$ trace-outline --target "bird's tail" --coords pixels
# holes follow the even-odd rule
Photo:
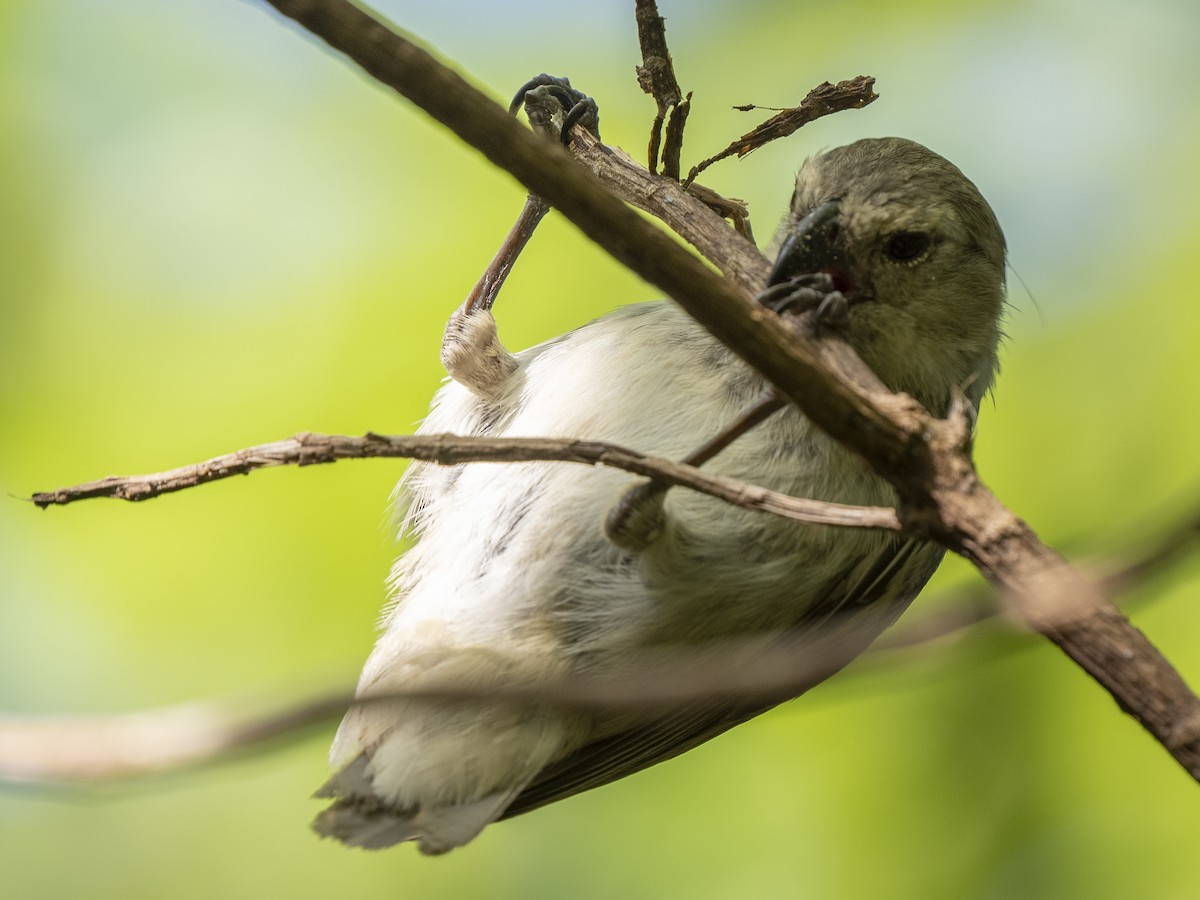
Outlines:
[[[465,803],[434,808],[401,808],[391,805],[374,791],[367,770],[369,759],[364,753],[320,788],[314,796],[335,801],[318,815],[312,826],[321,836],[334,838],[348,845],[368,849],[380,849],[411,840],[417,841],[421,852],[428,855],[441,854],[469,842],[487,825],[499,818],[524,784]]]

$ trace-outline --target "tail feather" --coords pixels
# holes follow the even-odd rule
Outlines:
[[[320,835],[333,838],[348,845],[368,849],[381,849],[409,840],[417,841],[421,852],[428,855],[441,854],[469,842],[489,824],[499,818],[526,783],[465,803],[432,808],[419,807],[406,809],[393,806],[374,792],[367,769],[369,760],[363,754],[326,783],[314,796],[335,799],[333,803],[316,817],[312,827]]]

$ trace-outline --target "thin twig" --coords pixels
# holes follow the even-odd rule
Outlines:
[[[740,416],[703,444],[696,448],[683,459],[684,465],[701,466],[726,449],[729,445],[786,406],[785,402],[772,389],[742,412]]]
[[[551,207],[543,198],[531,193],[527,197],[517,219],[488,266],[459,308],[458,316],[465,317],[479,310],[491,310],[508,275],[538,226]],[[548,76],[540,76],[525,84],[510,106],[510,114],[515,114],[521,106],[525,107],[531,127],[552,141],[562,141],[562,127],[570,110],[562,104],[563,85],[546,86],[544,80]]]
[[[648,152],[648,171],[656,175],[661,146],[664,175],[677,181],[680,173],[680,156],[682,144],[683,121],[686,117],[686,102],[680,121],[675,125],[676,111],[682,100],[682,92],[675,75],[671,56],[666,42],[665,21],[658,11],[655,0],[636,0],[636,20],[643,61],[636,71],[639,84],[655,100],[657,111],[652,126]],[[666,147],[662,147],[662,126],[669,113],[672,121],[668,126]]]
[[[885,507],[862,507],[794,497],[731,478],[706,473],[696,467],[646,455],[605,442],[549,438],[500,438],[447,435],[387,436],[367,432],[363,437],[302,433],[291,438],[240,450],[195,464],[146,475],[117,476],[31,495],[31,501],[41,508],[94,498],[109,498],[137,502],[261,469],[286,465],[302,466],[329,463],[342,459],[409,458],[448,466],[472,462],[518,462],[551,461],[607,466],[674,485],[689,488],[743,508],[767,512],[799,522],[896,531],[900,526],[895,510]]]
[[[782,110],[733,142],[719,153],[703,161],[691,169],[684,184],[689,184],[703,171],[716,162],[733,155],[742,157],[771,141],[788,136],[809,122],[838,111],[862,108],[878,98],[873,89],[876,79],[868,76],[858,76],[852,79],[834,84],[826,82],[813,89],[798,106]],[[755,107],[738,107],[744,109]]]
[[[660,527],[665,495],[672,485],[659,479],[652,479],[634,485],[625,491],[610,510],[605,521],[605,533],[610,541],[627,548],[644,547],[650,536]],[[682,464],[699,467],[708,462],[740,437],[786,406],[786,402],[773,390],[769,390],[735,420],[683,458]]]
[[[681,153],[686,122],[691,109],[691,100],[693,95],[690,91],[684,99],[673,107],[669,116],[666,126],[665,140],[663,146],[663,176],[673,181],[679,181],[681,173]]]

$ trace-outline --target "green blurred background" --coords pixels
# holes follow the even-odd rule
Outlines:
[[[375,461],[269,472],[136,506],[99,501],[42,513],[13,497],[106,474],[152,471],[297,432],[410,432],[442,375],[437,358],[441,325],[489,259],[524,198],[512,180],[256,3],[10,0],[0,6],[0,429],[0,533],[0,709],[26,713],[123,711],[213,696],[262,703],[350,687],[367,652],[394,545],[385,525],[386,498],[403,464]],[[491,829],[467,848],[433,861],[406,848],[370,855],[317,840],[307,829],[332,727],[280,749],[192,773],[83,792],[0,789],[0,893],[7,897],[442,897],[1193,898],[1200,895],[1200,799],[1194,783],[1097,688],[1048,644],[995,624],[952,642],[869,664],[675,762]],[[982,421],[979,464],[990,485],[1049,540],[1080,557],[1139,547],[1200,501],[1196,391],[1200,384],[1200,115],[1200,9],[1193,0],[1013,2],[663,3],[680,82],[695,93],[685,160],[706,156],[754,122],[731,104],[793,105],[817,82],[873,73],[882,99],[710,172],[712,187],[749,200],[761,240],[769,235],[802,155],[865,135],[901,134],[926,143],[958,163],[990,198],[1009,234],[1014,278],[1004,374]],[[381,7],[502,100],[534,72],[564,73],[601,102],[605,138],[641,156],[653,104],[636,88],[632,3],[392,2]],[[511,278],[499,316],[507,344],[522,348],[652,292],[551,216]],[[1199,561],[1150,582],[1132,601],[1135,619],[1194,683],[1200,683]],[[912,615],[954,605],[954,591],[978,578],[954,560]]]

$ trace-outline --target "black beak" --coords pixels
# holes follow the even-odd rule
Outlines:
[[[769,278],[768,286],[786,283],[799,276],[823,272],[831,275],[838,290],[850,288],[849,264],[840,217],[840,204],[836,199],[821,204],[804,217],[783,243]]]

